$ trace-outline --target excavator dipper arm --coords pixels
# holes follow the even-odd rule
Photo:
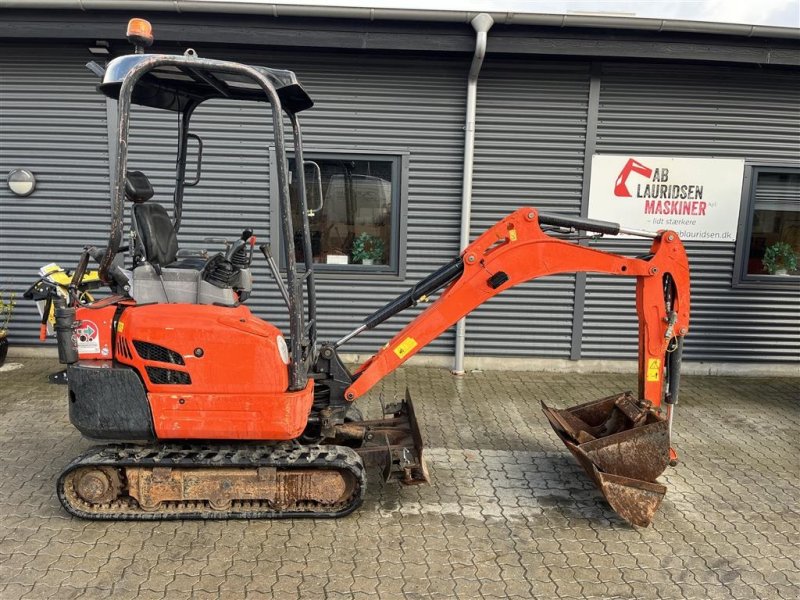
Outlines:
[[[601,251],[547,235],[540,226],[540,216],[535,208],[521,208],[495,224],[462,252],[463,272],[433,303],[355,372],[356,380],[344,393],[350,401],[362,396],[378,382],[401,365],[463,317],[492,297],[514,286],[535,278],[559,273],[592,272],[637,278],[636,303],[639,320],[639,397],[650,401],[657,408],[664,397],[664,371],[667,349],[673,338],[683,337],[689,328],[689,270],[686,254],[677,234],[671,231],[663,231],[654,240],[649,254],[643,258],[634,258]],[[597,222],[601,231],[603,223]]]
[[[591,272],[636,278],[636,307],[639,320],[639,398],[626,392],[564,410],[541,405],[554,430],[590,476],[613,509],[628,522],[647,527],[666,493],[666,487],[655,480],[676,457],[671,447],[672,412],[677,398],[682,341],[689,328],[689,272],[687,256],[677,234],[671,231],[652,233],[621,229],[618,224],[539,213],[533,208],[523,208],[504,218],[467,247],[459,259],[448,264],[369,317],[361,327],[340,342],[379,323],[449,283],[441,296],[355,372],[355,380],[345,391],[346,400],[358,398],[464,316],[495,295],[530,279],[560,273]],[[651,250],[645,257],[629,257],[593,249],[573,242],[549,236],[540,226],[544,225],[610,234],[627,233],[653,238]],[[416,464],[423,466],[421,443],[415,444]],[[662,400],[667,405],[666,419],[661,412]]]

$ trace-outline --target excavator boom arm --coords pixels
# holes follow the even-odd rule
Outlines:
[[[671,231],[664,231],[654,240],[649,255],[641,258],[628,257],[591,248],[547,235],[540,227],[540,214],[533,208],[521,208],[498,222],[467,247],[462,254],[463,271],[432,304],[357,370],[355,382],[345,391],[346,398],[351,401],[363,395],[384,377],[397,368],[463,317],[492,297],[516,285],[535,278],[559,273],[592,272],[637,278],[636,303],[639,322],[639,397],[658,407],[664,396],[664,368],[668,348],[673,338],[682,338],[689,330],[689,270],[687,256],[677,234]]]

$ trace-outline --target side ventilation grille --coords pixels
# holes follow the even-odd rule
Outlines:
[[[145,366],[150,382],[154,384],[175,385],[191,385],[191,380],[189,373],[174,370],[157,367]]]
[[[178,365],[184,365],[185,363],[181,355],[174,351],[159,345],[137,340],[133,340],[133,344],[138,354],[142,359],[150,361],[166,363]]]
[[[132,354],[126,339],[122,336],[117,336],[117,346],[116,350],[118,355],[128,359],[132,359]]]

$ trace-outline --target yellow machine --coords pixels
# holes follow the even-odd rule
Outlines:
[[[40,279],[24,293],[24,298],[35,301],[41,317],[40,339],[44,340],[48,335],[54,335],[55,316],[53,298],[53,292],[65,300],[70,300],[70,289],[74,274],[55,263],[49,263],[39,269]],[[102,282],[96,269],[85,273],[75,289],[76,298],[80,304],[92,303],[95,299],[90,292],[100,287]]]

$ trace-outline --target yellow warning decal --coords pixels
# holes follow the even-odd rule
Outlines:
[[[122,322],[118,322],[117,327],[117,332],[120,333],[123,331],[124,327],[124,323]]]
[[[649,358],[647,366],[646,381],[650,382],[659,381],[661,376],[661,360],[657,358]]]
[[[412,350],[418,345],[417,341],[411,337],[407,337],[399,344],[394,348],[394,352],[399,358],[403,358]]]
[[[517,233],[515,229],[510,229],[509,232],[509,238],[511,242],[513,242],[517,241]]]

